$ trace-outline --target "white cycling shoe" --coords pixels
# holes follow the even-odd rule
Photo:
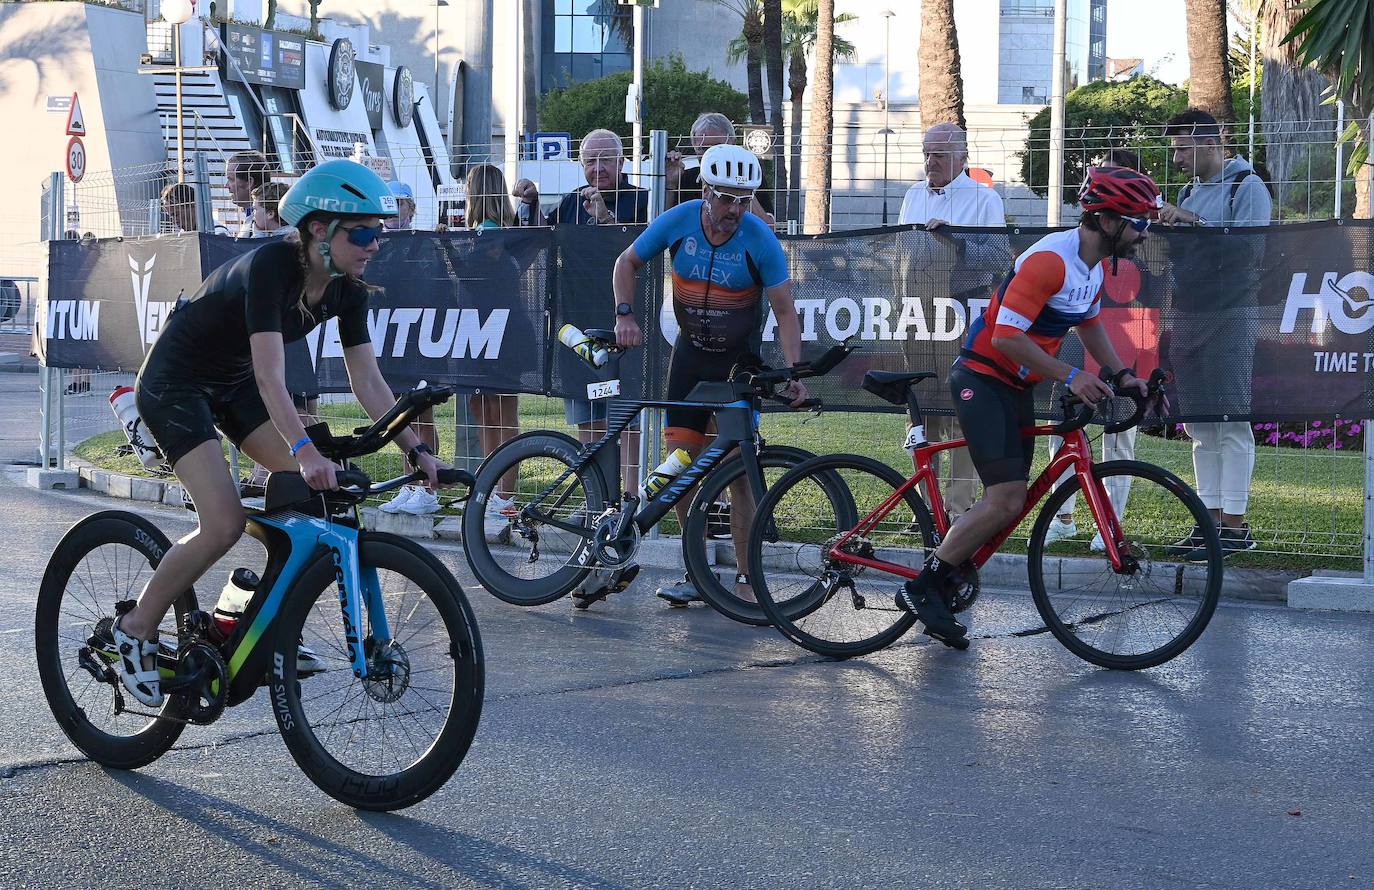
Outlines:
[[[141,640],[123,631],[120,625],[122,615],[113,622],[111,629],[118,657],[115,667],[124,686],[140,703],[150,707],[158,707],[162,705],[164,697],[160,688],[160,673],[155,665],[160,646],[156,640]],[[154,668],[144,670],[143,659],[150,656],[155,660]]]

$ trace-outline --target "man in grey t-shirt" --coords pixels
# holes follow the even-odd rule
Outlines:
[[[1178,376],[1179,410],[1217,417],[1249,413],[1255,348],[1259,332],[1257,293],[1262,272],[1264,240],[1261,234],[1240,232],[1221,237],[1179,237],[1170,240],[1175,286],[1165,327],[1168,332],[1168,359]],[[1206,111],[1188,109],[1166,122],[1175,166],[1195,177],[1181,192],[1178,206],[1166,204],[1159,217],[1166,224],[1234,227],[1269,226],[1273,204],[1264,181],[1242,157],[1225,157],[1218,121]],[[1193,459],[1198,495],[1218,522],[1224,554],[1251,549],[1256,545],[1245,518],[1255,457],[1255,442],[1249,421],[1211,421],[1184,424],[1193,442]],[[1185,559],[1201,545],[1198,530],[1178,543],[1170,554]]]

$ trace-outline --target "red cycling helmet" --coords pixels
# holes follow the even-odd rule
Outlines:
[[[1083,211],[1088,212],[1109,211],[1123,216],[1152,218],[1156,216],[1163,203],[1160,190],[1151,177],[1126,167],[1114,166],[1088,167],[1087,174],[1079,192],[1078,201]]]

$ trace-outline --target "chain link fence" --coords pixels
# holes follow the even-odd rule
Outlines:
[[[1359,445],[1365,433],[1359,420],[1331,418],[1256,430],[1259,443],[1249,518],[1260,548],[1238,559],[1260,565],[1358,569],[1363,537],[1364,470]],[[458,227],[492,217],[492,205],[516,214],[515,182],[526,177],[538,186],[540,208],[546,212],[588,183],[578,139],[563,154],[537,161],[528,145],[512,175],[507,155],[488,146],[454,146],[446,159],[425,148],[393,147],[384,161],[354,153],[389,179],[407,183],[414,194],[414,225],[419,228]],[[920,130],[900,124],[885,134],[863,121],[836,129],[829,230],[849,230],[896,223],[905,190],[925,174]],[[1257,126],[1253,145],[1275,194],[1277,221],[1317,220],[1349,215],[1354,206],[1353,185],[1340,168],[1335,119]],[[66,195],[68,237],[146,236],[178,230],[178,211],[163,196],[175,179],[174,164],[127,170],[91,173]],[[970,172],[1003,196],[1009,224],[1042,225],[1048,203],[1048,139],[1023,127],[975,128],[968,134]],[[900,449],[905,420],[898,414],[829,414],[802,427],[802,417],[771,413],[765,420],[765,435],[781,443],[803,443],[816,453],[860,449],[906,472],[911,464]],[[123,439],[106,398],[115,387],[132,381],[128,373],[80,371],[61,375],[62,438],[81,455],[119,449]],[[1112,147],[1139,151],[1144,168],[1158,178],[1172,199],[1184,179],[1175,166],[1162,126],[1136,129],[1086,128],[1066,134],[1064,182],[1068,201],[1085,168]],[[441,454],[471,468],[514,427],[483,423],[485,408],[462,395],[443,407],[436,419]],[[227,151],[203,152],[190,183],[219,232],[238,233],[252,211],[233,204],[224,176]],[[1165,466],[1191,480],[1190,442],[1180,436],[1140,435],[1136,457]],[[778,230],[802,231],[806,188],[769,180],[764,187]],[[552,428],[577,433],[564,419],[562,400],[521,394],[518,398],[518,430]],[[359,424],[363,412],[346,396],[324,396],[317,415],[343,429]],[[287,185],[295,178],[275,172],[285,166],[303,170],[319,160],[318,147],[307,140],[296,145],[289,163],[269,152],[269,178]],[[377,479],[399,474],[401,456],[393,449],[365,466]],[[465,174],[487,162],[501,169],[504,177],[472,180],[484,184],[469,192]],[[665,174],[643,159],[640,173],[630,179],[646,187],[660,187]],[[1243,155],[1250,149],[1249,129],[1242,123],[1229,136],[1229,144]],[[669,150],[684,152],[688,170],[695,164],[691,138],[669,137]],[[804,185],[808,152],[787,158]],[[632,150],[623,143],[619,165],[628,175]],[[33,258],[15,271],[42,265]],[[440,516],[454,509],[440,505]]]

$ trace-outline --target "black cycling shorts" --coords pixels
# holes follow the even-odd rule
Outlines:
[[[141,374],[136,384],[137,407],[145,425],[173,468],[178,460],[203,442],[218,440],[216,427],[237,446],[261,425],[270,421],[270,416],[253,378],[229,387],[183,382],[164,382],[156,378],[145,379]]]
[[[967,369],[956,363],[949,374],[949,385],[958,419],[973,463],[983,484],[987,486],[1008,482],[1028,480],[1035,450],[1035,438],[1021,436],[1021,428],[1034,425],[1034,396],[1032,388],[1019,388]]]
[[[671,354],[664,399],[669,401],[685,399],[697,383],[705,381],[717,382],[727,380],[731,370],[741,358],[749,355],[734,352],[714,353],[699,350],[679,337]],[[676,428],[690,430],[704,435],[714,412],[710,410],[681,407],[668,407],[665,413],[665,428]]]

